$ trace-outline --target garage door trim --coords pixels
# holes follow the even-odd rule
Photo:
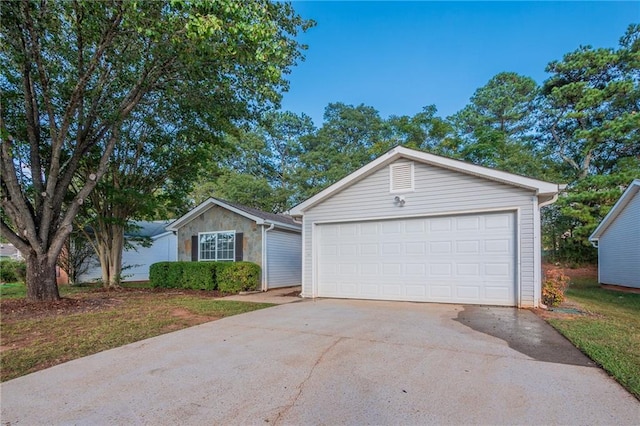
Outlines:
[[[379,221],[415,219],[426,219],[442,217],[469,215],[478,215],[496,213],[512,213],[514,216],[514,275],[514,289],[515,293],[514,298],[516,304],[519,308],[522,303],[521,274],[521,211],[520,207],[507,208],[502,207],[501,208],[474,210],[451,211],[445,212],[438,212],[427,214],[373,217],[351,218],[339,220],[315,221],[311,223],[312,244],[311,251],[313,273],[312,276],[312,297],[316,298],[319,297],[319,285],[318,281],[319,265],[319,252],[318,245],[320,242],[318,225]]]

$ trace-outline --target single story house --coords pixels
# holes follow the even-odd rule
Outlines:
[[[177,240],[173,233],[164,229],[173,221],[165,220],[163,221],[134,221],[132,230],[127,232],[125,236],[130,246],[123,249],[122,258],[122,268],[123,282],[132,281],[149,281],[149,268],[151,264],[163,261],[175,261]],[[98,280],[102,278],[101,269],[97,259],[93,257],[93,265],[84,273],[78,277],[78,282],[89,282]],[[149,243],[142,242],[143,239]]]
[[[0,243],[0,259],[9,259],[19,261],[24,259],[21,253],[13,244],[9,243]]]
[[[598,250],[598,279],[601,284],[640,288],[640,179],[635,179],[627,188],[616,203],[590,236],[589,239]]]
[[[209,198],[170,225],[166,229],[177,234],[177,261],[249,261],[260,265],[262,270],[261,283],[261,290],[301,285],[301,254],[302,250],[301,231],[301,224],[297,223],[288,215],[270,213],[235,203],[215,198]]]
[[[304,253],[303,264],[302,297],[324,297],[536,307],[541,299],[541,276],[540,207],[554,202],[560,189],[558,185],[402,147],[397,147],[293,208],[292,217],[302,220]]]

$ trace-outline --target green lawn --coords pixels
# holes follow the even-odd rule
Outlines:
[[[590,314],[569,319],[550,319],[549,322],[594,361],[600,365],[620,383],[638,398],[640,398],[640,294],[625,293],[601,288],[594,278],[574,278],[565,294],[569,300],[577,303]]]

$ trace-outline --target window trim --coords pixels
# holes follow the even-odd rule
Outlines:
[[[406,193],[415,191],[415,173],[414,162],[397,162],[389,165],[389,192],[392,194]],[[410,168],[410,180],[411,186],[408,188],[398,189],[394,190],[394,178],[393,180],[394,173],[394,169],[402,166],[406,167],[408,164]]]
[[[226,230],[222,231],[198,232],[198,261],[205,261],[236,262],[236,230]],[[215,259],[204,259],[202,258],[201,236],[206,235],[211,235],[215,234],[233,234],[233,247],[230,259],[218,259],[218,248],[216,244],[215,251]]]

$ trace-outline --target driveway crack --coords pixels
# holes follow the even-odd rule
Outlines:
[[[295,406],[302,393],[304,389],[305,385],[312,376],[315,370],[322,361],[327,353],[333,349],[337,344],[346,339],[345,337],[339,337],[321,353],[307,375],[298,386],[297,389],[298,390],[292,401],[281,410],[279,412],[273,423],[277,425],[280,420],[287,414],[289,410]]]

